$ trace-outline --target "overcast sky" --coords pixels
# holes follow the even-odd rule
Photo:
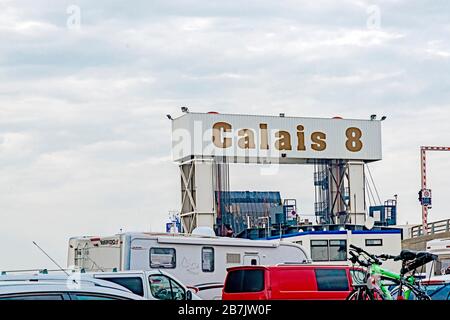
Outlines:
[[[419,145],[450,145],[448,122],[450,118],[450,2],[443,0],[425,1],[405,0],[377,1],[222,0],[170,0],[124,1],[108,0],[84,1],[0,0],[0,269],[54,267],[31,243],[34,239],[65,267],[68,237],[80,235],[111,235],[119,231],[163,231],[169,210],[178,210],[180,205],[180,181],[177,165],[171,161],[171,133],[166,114],[179,115],[179,106],[189,106],[192,111],[266,114],[275,115],[282,111],[291,116],[366,118],[372,113],[389,116],[383,124],[383,160],[370,166],[383,200],[399,194],[399,223],[419,223],[422,215],[416,195],[420,187]],[[261,177],[257,167],[232,166],[231,186],[235,190],[280,190],[283,197],[298,199],[300,213],[313,213],[313,172],[310,166],[284,166],[277,177]],[[434,195],[434,206],[430,213],[430,221],[450,218],[448,206],[450,154],[429,154],[429,183]]]

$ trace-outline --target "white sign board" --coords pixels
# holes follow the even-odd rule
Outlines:
[[[312,163],[318,160],[333,159],[376,161],[382,159],[381,136],[381,121],[290,117],[217,114],[188,113],[172,121],[172,149],[174,161],[181,162],[192,159],[213,158],[225,159],[229,162],[246,163]]]

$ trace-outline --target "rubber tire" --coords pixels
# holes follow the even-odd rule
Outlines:
[[[384,300],[383,296],[377,291],[379,290],[374,290],[369,294],[367,293],[368,289],[363,289],[359,288],[361,289],[353,289],[351,293],[347,296],[346,300],[353,301],[369,301]],[[364,295],[365,299],[362,299],[360,295]],[[378,299],[375,297],[374,292],[378,298]]]

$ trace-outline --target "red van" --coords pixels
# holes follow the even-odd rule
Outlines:
[[[228,272],[222,292],[222,300],[345,300],[352,289],[352,282],[351,267],[347,266],[338,266],[305,264],[305,265],[250,266],[244,266],[228,268]]]

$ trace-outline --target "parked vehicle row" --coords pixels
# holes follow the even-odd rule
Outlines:
[[[210,300],[221,299],[223,285],[227,273],[226,268],[244,265],[273,265],[281,263],[305,263],[310,261],[309,256],[302,246],[294,243],[277,240],[254,240],[193,235],[144,233],[123,233],[109,237],[77,237],[69,239],[68,260],[68,267],[81,269],[91,272],[138,270],[151,271],[162,269],[168,271],[188,286],[199,288],[197,292],[200,298]]]
[[[67,276],[65,285],[63,275],[0,275],[0,297],[26,297],[26,288],[32,288],[34,282],[42,289],[45,285],[62,286],[53,293],[64,299],[77,299],[79,292],[63,287],[73,287],[72,277],[77,284],[100,282],[98,286],[148,300],[184,300],[211,299],[240,300],[303,299],[312,300],[411,299],[448,298],[448,281],[444,279],[424,279],[424,265],[437,260],[435,255],[425,252],[418,253],[404,250],[397,256],[381,254],[373,254],[353,245],[333,248],[350,254],[350,263],[327,263],[313,262],[302,245],[278,240],[253,240],[204,236],[191,236],[167,234],[125,233],[110,237],[79,237],[70,239],[69,246],[68,264],[72,270],[80,271]],[[399,272],[395,272],[380,266],[390,259],[403,267]],[[14,293],[20,284],[24,290]]]

